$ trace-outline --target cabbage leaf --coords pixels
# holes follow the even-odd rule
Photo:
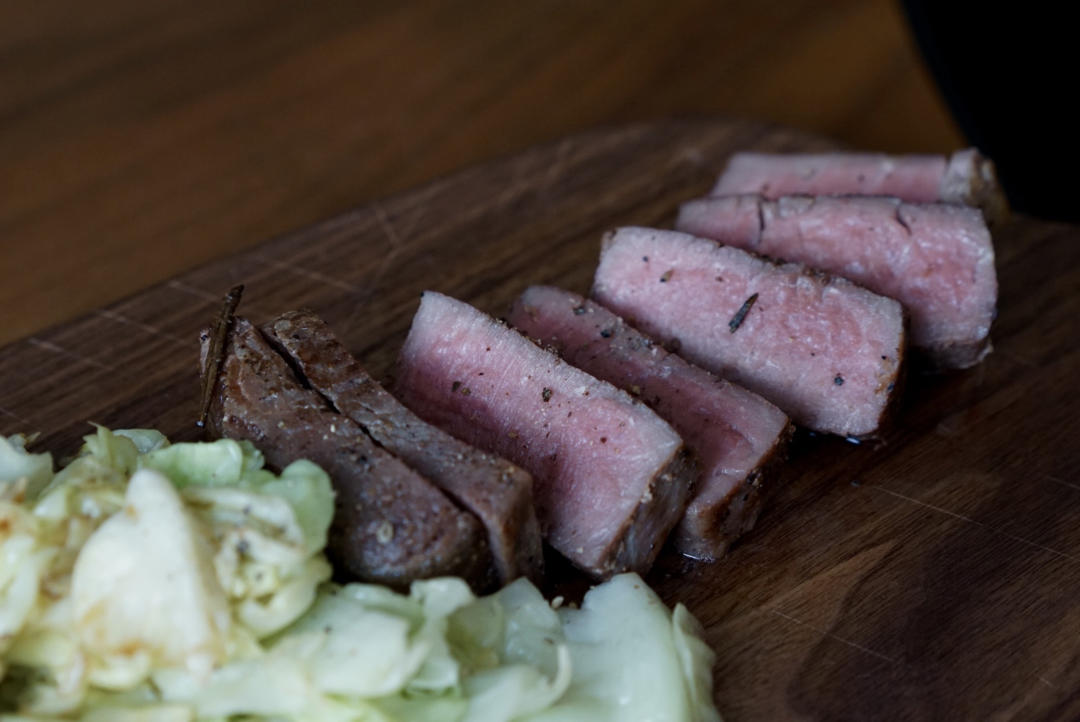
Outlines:
[[[493,595],[477,598],[462,579],[444,578],[413,582],[407,594],[370,584],[334,584],[323,550],[334,507],[330,478],[316,465],[299,459],[277,474],[265,468],[263,455],[247,441],[171,444],[159,433],[149,429],[113,430],[98,426],[69,465],[54,473],[51,455],[27,453],[25,436],[0,437],[0,722],[47,722],[73,718],[130,722],[548,722],[719,721],[712,699],[712,652],[701,639],[701,628],[681,604],[672,613],[636,574],[620,575],[588,591],[580,608],[553,608],[528,580],[518,580]]]

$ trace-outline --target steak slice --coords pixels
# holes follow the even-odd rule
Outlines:
[[[956,152],[950,157],[927,155],[892,156],[870,153],[777,154],[746,152],[734,154],[711,192],[712,196],[754,193],[772,199],[787,195],[879,195],[894,196],[910,202],[942,202],[968,205],[980,208],[990,224],[1004,221],[1008,214],[1007,202],[997,180],[993,163],[972,148]]]
[[[499,580],[503,585],[522,575],[538,582],[543,574],[542,542],[533,503],[531,475],[512,463],[468,445],[419,418],[379,385],[341,343],[323,320],[311,311],[293,311],[284,314],[263,328],[270,342],[292,360],[308,383],[339,411],[361,426],[375,441],[438,486],[464,508],[476,515],[486,528]]]
[[[719,559],[739,536],[754,527],[762,505],[767,468],[783,455],[793,427],[784,413],[763,398],[687,362],[628,325],[616,314],[569,291],[536,285],[526,290],[514,305],[507,319],[513,326],[558,351],[571,364],[640,398],[676,429],[701,462],[702,474],[687,509],[672,538],[676,550],[698,559]]]
[[[537,513],[548,542],[581,569],[601,577],[628,570],[643,571],[649,567],[686,507],[696,469],[677,432],[650,410],[625,393],[576,369],[515,331],[465,303],[437,293],[425,292],[400,356],[397,390],[404,402],[423,417],[468,442],[511,459],[533,473]]]
[[[645,332],[675,348],[684,358],[764,396],[804,427],[857,438],[875,434],[896,390],[904,355],[905,319],[901,304],[842,279],[795,264],[778,264],[745,251],[684,233],[643,228],[622,228],[606,236],[593,288],[594,298]]]
[[[697,200],[682,205],[677,222],[677,229],[766,255],[803,263],[850,279],[874,291],[901,301],[911,314],[911,344],[925,350],[933,363],[941,368],[964,368],[979,362],[990,350],[990,327],[995,315],[997,288],[992,239],[980,212],[969,207],[938,203],[905,203],[896,198],[860,196],[827,197],[787,196],[772,202],[754,194]]]
[[[236,318],[215,386],[208,419],[211,432],[222,437],[251,440],[263,453],[270,465],[280,468],[297,459],[305,458],[321,466],[331,476],[336,496],[336,509],[328,540],[328,552],[339,568],[366,581],[401,587],[416,579],[445,575],[460,575],[478,586],[485,586],[490,557],[483,528],[475,518],[455,506],[442,492],[395,457],[374,444],[356,423],[330,409],[318,394],[301,386],[286,363],[246,319]],[[203,334],[204,366],[208,334]]]

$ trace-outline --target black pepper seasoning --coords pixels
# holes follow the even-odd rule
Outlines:
[[[731,333],[735,333],[742,324],[750,310],[758,298],[759,293],[754,293],[744,302],[729,322],[729,329]]]

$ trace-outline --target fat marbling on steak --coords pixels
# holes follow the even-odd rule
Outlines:
[[[521,294],[507,318],[511,325],[557,350],[567,362],[640,398],[676,429],[701,462],[701,476],[684,516],[671,537],[677,551],[700,560],[721,558],[732,542],[756,524],[774,463],[783,458],[792,427],[786,415],[762,397],[692,365],[625,323],[623,319],[597,304],[567,290],[535,285]]]
[[[532,473],[537,512],[548,542],[577,566],[596,576],[648,569],[686,506],[697,469],[677,433],[652,411],[626,394],[570,365],[507,326],[463,302],[430,291],[424,293],[401,353],[395,391],[422,417],[466,441],[513,460]]]
[[[290,311],[263,327],[268,339],[291,360],[308,383],[342,413],[358,424],[379,444],[441,488],[459,504],[477,516],[486,527],[498,577],[503,585],[522,575],[540,581],[543,565],[541,536],[533,504],[531,475],[505,459],[477,449],[422,420],[380,386],[336,337],[325,322],[311,311]]]
[[[905,318],[901,304],[845,280],[795,264],[778,264],[742,250],[680,232],[630,227],[606,235],[593,289],[594,298],[638,328],[674,348],[687,360],[756,392],[778,406],[797,423],[814,430],[853,437],[874,436],[896,391],[905,348]]]
[[[328,540],[328,552],[338,567],[362,580],[402,587],[415,579],[446,575],[462,576],[478,587],[487,586],[491,559],[482,525],[470,514],[456,507],[440,490],[389,453],[378,447],[355,422],[333,411],[317,393],[302,387],[288,366],[253,325],[242,318],[236,318],[225,348],[224,358],[213,389],[207,426],[218,436],[252,441],[263,453],[269,465],[280,468],[297,459],[307,459],[324,468],[334,484],[336,509]],[[203,332],[203,366],[209,335]]]
[[[974,148],[957,151],[950,157],[931,155],[910,155],[892,156],[875,153],[854,153],[780,154],[744,152],[734,154],[711,192],[713,196],[753,193],[772,199],[793,194],[826,195],[879,195],[894,196],[910,202],[941,202],[970,205],[979,208],[990,223],[1002,222],[1008,214],[1007,202],[997,180],[993,163]]]
[[[980,361],[990,350],[990,327],[995,315],[997,285],[991,236],[980,212],[967,206],[939,203],[906,203],[896,198],[869,196],[787,196],[771,201],[755,194],[695,200],[681,205],[676,228],[761,254],[798,262],[848,278],[878,293],[897,299],[908,309],[911,319],[911,344],[924,350],[936,367],[966,368]]]

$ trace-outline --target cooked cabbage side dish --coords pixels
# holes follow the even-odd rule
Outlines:
[[[719,721],[711,696],[712,653],[700,638],[699,625],[681,604],[672,613],[636,575],[626,573],[590,590],[579,609],[551,607],[532,584],[520,579],[492,596],[476,598],[459,578],[441,578],[414,583],[406,596],[373,584],[333,585],[323,549],[334,508],[330,478],[315,464],[297,460],[277,475],[263,468],[263,455],[248,442],[172,443],[155,430],[109,430],[99,426],[73,461],[54,474],[52,455],[28,453],[25,436],[0,437],[0,721],[77,719],[116,722],[169,722],[245,720],[402,722],[535,720],[549,722],[615,720]]]

